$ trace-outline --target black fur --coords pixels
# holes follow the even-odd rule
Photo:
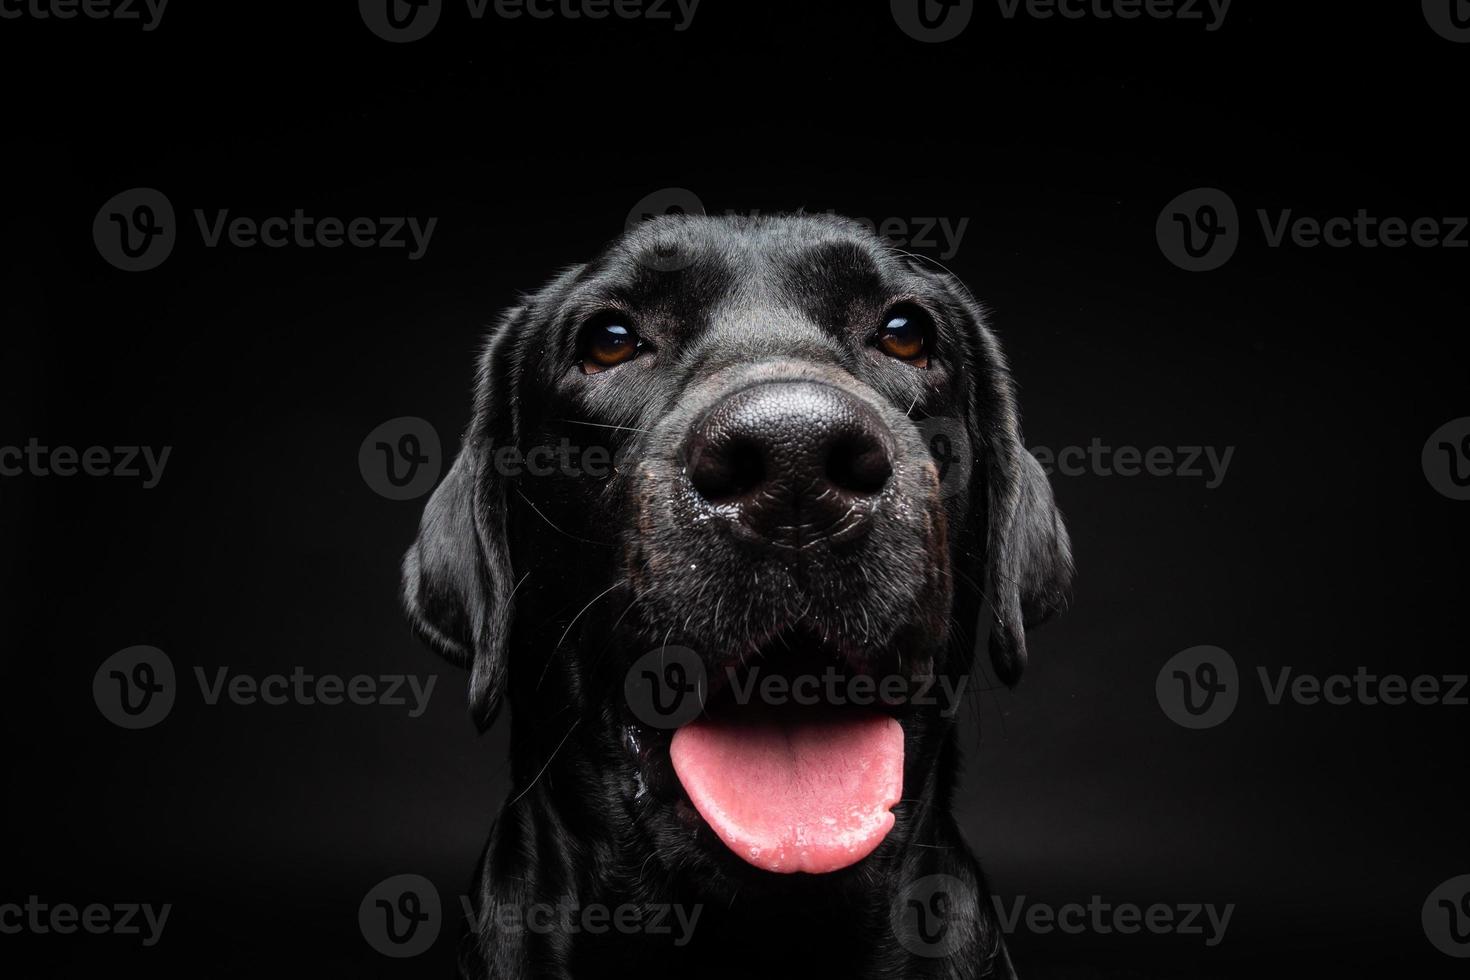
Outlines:
[[[822,876],[760,872],[731,855],[691,809],[668,763],[668,735],[629,722],[622,681],[633,659],[666,643],[694,648],[714,670],[761,651],[796,626],[821,635],[865,664],[965,678],[982,635],[997,676],[1013,685],[1026,663],[1025,630],[1061,607],[1072,574],[1068,539],[1043,472],[1023,446],[1012,381],[996,340],[964,285],[840,218],[796,216],[775,218],[660,218],[637,227],[587,264],[567,269],[492,328],[479,367],[474,413],[458,459],[430,502],[404,568],[406,608],[416,629],[435,650],[471,670],[471,712],[483,729],[505,699],[511,710],[512,796],[495,824],[478,874],[476,928],[465,944],[462,967],[466,977],[716,976],[1009,977],[1009,960],[979,870],[949,812],[958,759],[952,719],[929,707],[904,711],[905,783],[895,827],[876,851],[853,866]],[[822,380],[877,406],[897,443],[891,489],[871,534],[857,547],[824,549],[811,562],[745,551],[690,513],[678,450],[692,420],[735,386],[792,376]],[[691,939],[680,947],[654,931],[523,928],[532,905],[653,909],[675,903],[701,912]],[[959,938],[941,957],[916,954],[896,937],[890,915],[912,881],[942,872],[958,883],[946,920]],[[578,324],[609,307],[630,315],[652,347],[633,361],[593,376],[579,370]],[[610,475],[508,476],[495,461],[497,448],[561,444],[603,447],[616,460]],[[932,360],[927,370],[886,358],[870,344],[884,311],[901,299],[922,305],[936,323]],[[918,426],[951,418],[972,464],[958,493],[941,493],[937,468]]]

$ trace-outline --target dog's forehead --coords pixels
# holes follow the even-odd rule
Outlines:
[[[857,222],[829,215],[759,216],[666,216],[642,223],[614,243],[591,267],[595,277],[631,306],[694,306],[707,310],[723,304],[810,307],[892,289],[907,268],[882,241]]]
[[[670,250],[680,251],[692,258],[702,254],[723,254],[734,259],[740,256],[759,257],[773,261],[790,260],[817,246],[844,245],[849,248],[880,253],[884,243],[859,222],[838,215],[810,214],[757,216],[731,215],[666,215],[645,221],[627,231],[617,242],[617,251],[638,257],[649,251],[666,253]]]

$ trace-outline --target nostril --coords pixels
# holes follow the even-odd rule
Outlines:
[[[873,494],[881,490],[891,475],[892,466],[887,452],[879,440],[864,435],[840,437],[833,443],[826,462],[826,475],[829,481],[838,488],[852,493]]]
[[[715,502],[741,497],[762,484],[767,477],[764,455],[759,446],[748,440],[733,440],[722,445],[715,446],[703,441],[694,448],[688,476],[696,489],[705,499]]]
[[[732,495],[741,495],[750,491],[764,483],[766,479],[765,456],[759,446],[748,442],[739,442],[729,451],[731,476]]]

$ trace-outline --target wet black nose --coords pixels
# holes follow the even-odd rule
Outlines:
[[[764,382],[724,397],[690,433],[686,445],[687,474],[698,493],[712,503],[732,509],[740,527],[755,537],[782,544],[803,545],[818,539],[853,536],[866,529],[876,508],[877,496],[891,477],[890,434],[882,420],[864,401],[835,387],[815,382]]]

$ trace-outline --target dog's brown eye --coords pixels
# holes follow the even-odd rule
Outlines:
[[[618,315],[608,314],[596,317],[583,327],[580,337],[580,347],[583,371],[589,374],[597,373],[632,359],[642,346],[642,342],[629,324],[628,318]]]
[[[927,315],[917,307],[901,306],[889,312],[885,317],[885,322],[877,336],[877,345],[887,355],[925,368],[928,362],[929,322]]]

